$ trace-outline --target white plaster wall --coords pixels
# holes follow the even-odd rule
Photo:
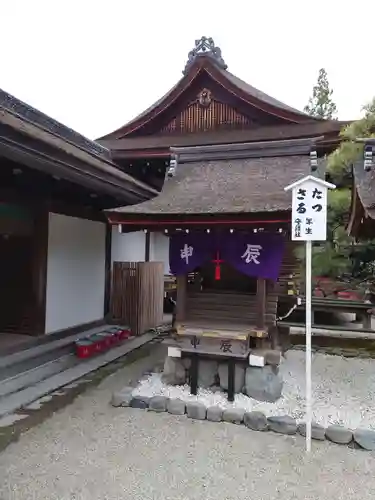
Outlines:
[[[141,231],[125,233],[119,233],[117,225],[112,227],[112,264],[114,261],[129,262],[143,262],[145,258],[145,233]],[[169,238],[162,233],[151,233],[150,244],[150,261],[164,262],[164,273],[169,274]]]
[[[164,262],[164,274],[169,274],[170,269],[169,268],[169,237],[164,235],[163,233],[152,233],[151,243],[150,258],[151,261]]]
[[[118,233],[118,226],[112,226],[112,263],[116,261],[123,262],[143,262],[145,259],[145,233],[141,231],[126,233]]]
[[[51,333],[63,329],[101,319],[104,315],[105,271],[105,235],[106,227],[104,223],[90,221],[58,214],[49,213],[49,227],[47,273],[46,322],[46,333]]]

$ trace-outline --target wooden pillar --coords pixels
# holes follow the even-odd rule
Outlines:
[[[176,281],[177,287],[176,312],[176,320],[177,324],[185,320],[186,316],[187,284],[187,275],[181,275],[177,277]]]
[[[145,262],[149,262],[150,260],[150,254],[151,238],[151,234],[149,230],[145,233]]]
[[[265,319],[266,313],[266,280],[263,278],[257,278],[257,291],[256,295],[257,311],[257,322],[256,327],[260,330],[264,330],[266,326],[266,317]]]
[[[112,249],[112,227],[110,224],[106,224],[105,247],[105,282],[104,305],[104,316],[106,317],[110,312],[111,283],[111,275],[112,275],[111,271]]]
[[[49,220],[49,213],[47,207],[43,205],[35,207],[35,227],[33,237],[33,290],[35,309],[35,313],[34,334],[40,335],[45,333],[46,307],[47,270],[48,244]]]

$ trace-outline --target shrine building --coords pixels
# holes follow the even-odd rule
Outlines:
[[[287,232],[290,215],[290,197],[283,192],[283,188],[303,175],[310,173],[310,158],[320,158],[334,149],[339,143],[339,132],[344,122],[314,118],[267,95],[230,73],[221,51],[210,38],[202,37],[191,51],[182,72],[182,77],[171,90],[141,114],[119,129],[97,140],[110,151],[111,158],[122,170],[159,191],[160,195],[146,203],[130,207],[120,208],[108,213],[108,220],[112,224],[119,260],[130,260],[137,255],[148,260],[163,260],[166,274],[170,272],[169,246],[171,233],[198,229],[212,232],[214,227],[235,232],[235,226],[263,232],[266,227],[275,231]],[[293,250],[284,254],[284,286],[293,266],[291,262]]]
[[[158,195],[142,203],[106,211],[109,222],[122,237],[129,242],[138,237],[146,247],[145,253],[152,259],[163,259],[166,271],[177,277],[176,329],[185,352],[198,345],[206,352],[214,352],[217,347],[202,338],[230,339],[237,354],[246,356],[250,347],[263,345],[259,339],[272,339],[279,308],[279,298],[287,296],[298,266],[293,244],[290,240],[291,196],[283,188],[309,174],[322,175],[322,157],[337,146],[342,122],[313,118],[261,92],[229,72],[221,51],[210,38],[203,37],[189,54],[182,77],[167,94],[125,126],[97,140],[111,151],[111,157],[123,171],[129,173],[160,191]]]
[[[1,273],[0,290],[1,304],[0,329],[0,348],[4,338],[14,334],[41,335],[88,327],[103,321],[109,309],[110,277],[112,246],[111,230],[103,213],[103,209],[146,200],[157,194],[156,190],[118,169],[104,146],[89,140],[5,92],[0,90],[0,258]]]
[[[164,96],[127,124],[96,140],[110,151],[111,158],[122,171],[160,191],[164,184],[166,173],[175,154],[171,148],[207,146],[222,148],[233,144],[240,150],[241,144],[262,143],[268,144],[275,141],[316,138],[316,151],[319,158],[330,152],[339,144],[339,131],[345,123],[337,120],[325,120],[313,118],[269,96],[229,72],[221,51],[210,38],[202,37],[188,55],[188,60],[182,67],[182,77]],[[117,229],[113,230],[119,257],[129,261],[138,256],[146,255],[147,260],[164,260],[166,275],[169,271],[168,240],[164,235],[164,228],[148,233],[146,226],[124,216],[123,234],[120,241]],[[128,242],[127,246],[119,242],[126,237]]]
[[[95,141],[91,141],[10,95],[0,90],[0,159],[1,163],[0,244],[2,279],[0,290],[3,307],[0,332],[14,332],[38,335],[63,331],[93,324],[104,319],[109,310],[110,272],[113,261],[163,261],[165,274],[174,273],[179,282],[178,319],[182,329],[197,318],[204,326],[220,310],[216,320],[225,326],[233,318],[221,305],[237,303],[237,329],[246,328],[260,336],[274,325],[281,297],[286,296],[296,265],[292,246],[288,239],[291,201],[282,188],[316,168],[320,158],[337,146],[342,122],[313,118],[261,92],[229,72],[220,50],[210,38],[197,40],[182,70],[182,77],[166,95],[121,128]]]

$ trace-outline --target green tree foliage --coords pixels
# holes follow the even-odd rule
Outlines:
[[[340,179],[351,170],[352,165],[362,157],[363,153],[363,144],[354,142],[359,138],[375,138],[375,97],[371,102],[363,107],[364,114],[361,119],[353,122],[342,129],[340,136],[342,140],[338,148],[328,157],[327,168],[328,171],[334,179]]]
[[[374,274],[375,252],[375,240],[357,243],[347,236],[343,230],[347,221],[346,214],[350,212],[350,207],[343,193],[345,189],[337,189],[330,201],[330,208],[328,214],[328,227],[336,233],[334,239],[337,253],[346,259],[347,268],[342,268],[344,272],[359,280],[368,279],[372,281]],[[344,127],[340,133],[341,142],[338,148],[327,157],[327,170],[332,179],[340,186],[346,184],[346,179],[352,176],[352,165],[363,158],[363,144],[355,142],[359,138],[375,138],[375,133],[375,98],[363,108],[363,116],[358,120]],[[334,266],[338,272],[341,265],[341,260],[338,256]]]
[[[332,97],[333,91],[330,87],[326,70],[322,67],[319,71],[318,79],[316,84],[313,88],[313,93],[304,109],[305,112],[313,117],[325,119],[334,119],[337,113],[337,108]]]
[[[312,251],[312,262],[313,276],[322,276],[336,278],[345,274],[351,274],[352,268],[352,262],[351,258],[352,250],[352,239],[347,235],[346,228],[350,207],[351,199],[350,189],[345,188],[329,191],[328,194],[327,227],[327,241],[322,244],[318,243],[314,244]],[[297,257],[304,263],[305,260],[304,247],[299,247]]]

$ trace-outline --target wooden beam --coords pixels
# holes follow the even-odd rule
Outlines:
[[[145,262],[149,262],[150,260],[150,255],[151,239],[151,235],[150,231],[147,231],[145,234]]]
[[[176,312],[176,320],[177,324],[180,322],[185,320],[186,316],[186,305],[187,283],[187,275],[181,275],[176,278],[177,289]]]
[[[46,309],[47,274],[48,243],[49,223],[49,215],[47,207],[43,205],[36,208],[35,215],[35,228],[33,238],[33,283],[35,302],[35,321],[34,334],[40,335],[45,333]]]
[[[266,301],[266,280],[263,278],[257,278],[257,291],[256,295],[257,307],[257,325],[256,325],[259,330],[265,330]]]
[[[112,248],[112,227],[108,224],[106,225],[105,246],[105,282],[104,305],[104,316],[107,316],[110,312],[110,307],[111,285],[111,270]]]

